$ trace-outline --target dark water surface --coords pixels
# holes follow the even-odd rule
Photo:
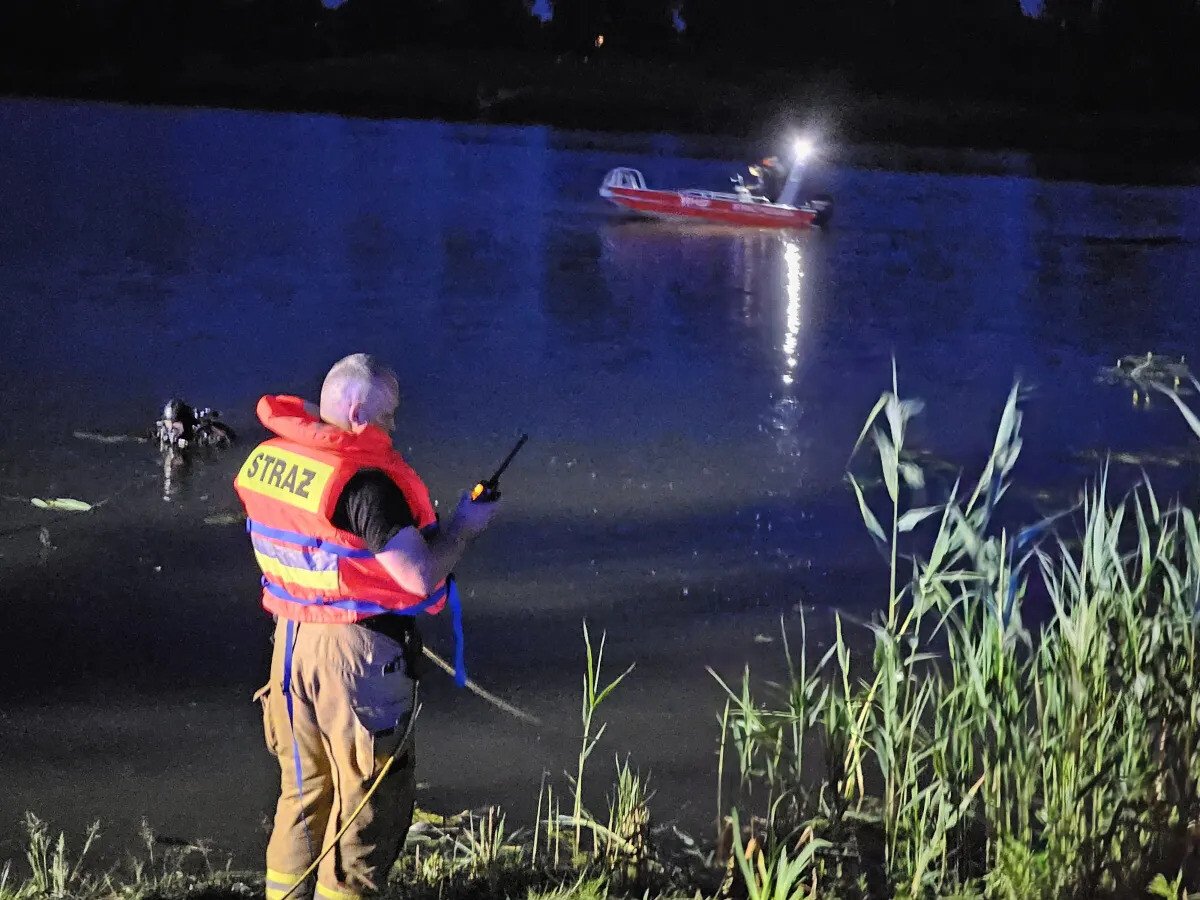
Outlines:
[[[1021,475],[1030,491],[1073,488],[1093,467],[1088,451],[1166,452],[1190,446],[1185,426],[1169,409],[1132,410],[1128,391],[1095,383],[1096,370],[1128,352],[1190,353],[1200,316],[1200,188],[1097,185],[1011,174],[904,172],[826,162],[815,175],[839,202],[833,230],[796,237],[623,222],[602,208],[594,191],[607,168],[634,164],[658,185],[721,186],[740,151],[660,137],[597,137],[546,129],[349,120],[331,117],[0,101],[1,492],[0,571],[0,859],[17,853],[20,814],[28,808],[73,831],[100,817],[121,846],[142,816],[168,835],[211,838],[243,864],[257,864],[278,771],[262,749],[252,691],[265,679],[269,624],[256,606],[257,575],[243,531],[203,520],[237,508],[229,484],[240,454],[199,466],[165,498],[160,468],[150,448],[77,441],[74,429],[115,432],[147,426],[169,395],[216,406],[252,442],[254,400],[268,390],[314,394],[327,365],[348,352],[370,350],[395,364],[405,391],[397,439],[443,504],[494,466],[520,430],[532,438],[505,481],[506,513],[460,569],[468,598],[468,656],[474,678],[547,720],[540,732],[507,719],[433,675],[421,724],[421,804],[443,811],[500,800],[520,823],[532,818],[540,775],[573,766],[584,619],[608,630],[612,671],[636,660],[639,668],[605,709],[611,725],[591,776],[597,805],[617,749],[651,772],[659,816],[699,828],[712,814],[718,693],[703,668],[776,667],[778,616],[806,607],[868,609],[880,600],[883,571],[842,480],[849,449],[896,356],[904,391],[930,404],[913,439],[956,464],[978,462],[1015,374],[1032,386]],[[88,515],[48,515],[19,500],[38,495],[109,501]],[[1194,464],[1149,469],[1170,488],[1189,488]],[[432,622],[430,643],[448,652],[447,623]]]

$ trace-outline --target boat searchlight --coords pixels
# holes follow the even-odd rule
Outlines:
[[[795,139],[793,146],[794,161],[797,163],[804,163],[812,156],[815,150],[815,144],[811,139],[800,137]]]

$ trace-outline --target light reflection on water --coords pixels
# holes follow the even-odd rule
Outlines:
[[[783,251],[779,260],[783,267],[782,290],[783,311],[780,376],[781,386],[775,400],[771,419],[776,438],[775,445],[780,457],[799,457],[811,444],[805,441],[802,429],[802,402],[797,396],[796,382],[800,360],[800,337],[802,325],[802,292],[804,275],[801,242],[794,237],[786,236],[781,239]]]
[[[797,338],[800,328],[801,294],[801,280],[804,276],[800,248],[794,241],[785,239],[785,247],[783,257],[786,270],[785,277],[786,317],[784,329],[783,349],[785,368],[781,378],[785,385],[791,385],[793,381],[793,373],[797,363]]]

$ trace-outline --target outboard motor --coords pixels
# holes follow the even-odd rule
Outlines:
[[[816,195],[809,200],[808,204],[816,213],[812,223],[816,226],[821,227],[827,226],[831,219],[833,214],[833,198],[828,194],[821,193]]]

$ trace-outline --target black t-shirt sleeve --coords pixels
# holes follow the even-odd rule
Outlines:
[[[373,553],[381,552],[390,540],[404,528],[416,526],[416,520],[400,488],[380,469],[363,469],[350,478],[337,501],[331,520],[333,525],[362,539]]]

